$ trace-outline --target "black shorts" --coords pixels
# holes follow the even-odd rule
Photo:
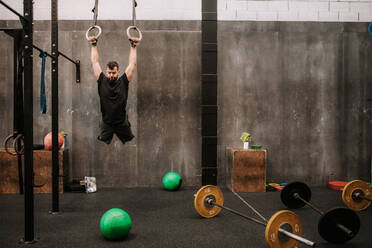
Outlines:
[[[101,121],[100,127],[101,131],[100,135],[97,138],[97,139],[106,143],[106,144],[110,144],[112,140],[114,132],[119,139],[120,139],[123,144],[131,140],[135,137],[132,132],[131,129],[131,125],[127,117],[126,119],[123,123],[116,125],[109,125]]]

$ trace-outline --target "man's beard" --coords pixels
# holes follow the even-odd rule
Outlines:
[[[114,78],[109,78],[110,83],[116,82],[115,81],[119,78],[115,77],[112,77]]]

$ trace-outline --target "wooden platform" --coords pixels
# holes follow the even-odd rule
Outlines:
[[[17,156],[13,156],[9,154],[2,148],[0,148],[0,194],[7,193],[19,193],[19,187],[18,164]],[[34,153],[34,184],[46,184],[40,188],[34,188],[34,193],[52,193],[52,151],[44,150],[35,150]],[[60,176],[68,174],[68,162],[67,149],[61,149],[59,152],[59,169]],[[59,192],[62,193],[63,191],[64,180],[67,180],[67,177],[60,177],[59,184]],[[22,164],[24,163],[22,155]],[[24,178],[24,171],[23,176]]]
[[[227,171],[227,187],[236,192],[265,192],[266,178],[266,150],[262,149],[258,150],[251,149],[243,150],[245,149],[227,147],[228,160]]]

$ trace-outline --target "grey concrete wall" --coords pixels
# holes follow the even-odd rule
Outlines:
[[[313,185],[323,185],[330,180],[349,180],[355,178],[370,180],[371,130],[371,109],[370,94],[372,79],[372,62],[371,58],[372,38],[367,32],[368,24],[326,23],[245,22],[219,22],[218,44],[219,112],[218,118],[219,138],[219,183],[224,184],[226,169],[226,146],[243,147],[239,138],[242,132],[247,131],[253,135],[253,144],[260,144],[268,150],[267,173],[267,181],[282,182],[301,180]]]
[[[85,176],[95,176],[99,187],[110,187],[161,186],[163,175],[170,171],[175,171],[182,175],[185,185],[195,185],[201,181],[200,128],[200,58],[201,44],[200,22],[193,21],[179,22],[160,21],[137,23],[143,31],[143,41],[137,50],[137,67],[136,74],[130,83],[127,110],[135,139],[124,145],[115,137],[110,145],[97,141],[101,116],[96,82],[92,72],[90,60],[90,48],[84,34],[92,22],[80,21],[62,21],[59,25],[59,50],[73,58],[81,60],[81,84],[75,84],[75,66],[63,58],[59,57],[59,128],[67,132],[71,173],[70,178],[81,178]],[[130,21],[106,21],[100,23],[103,33],[99,40],[100,65],[104,69],[108,60],[117,60],[123,73],[128,63],[129,45],[126,35],[126,28],[130,25]],[[46,86],[48,113],[44,115],[39,115],[40,60],[36,50],[34,56],[34,143],[42,143],[44,135],[51,130],[51,111],[50,62],[47,61]],[[2,33],[0,49],[2,84],[12,85],[12,40]],[[12,88],[2,87],[0,113],[4,120],[0,130],[2,138],[12,131]],[[50,26],[48,22],[35,22],[34,44],[50,52]],[[18,22],[2,21],[2,27],[16,27]],[[5,115],[11,119],[4,119]]]
[[[139,185],[157,185],[168,171],[177,171],[183,175],[186,184],[191,185],[200,184],[201,174],[200,101],[200,66],[201,36],[199,31],[179,32],[163,30],[154,32],[143,32],[146,37],[139,50],[139,57],[147,63],[139,63],[138,72],[138,114],[138,169]],[[144,177],[139,176],[148,174],[152,176]]]
[[[243,143],[238,139],[244,130],[253,134],[253,143],[262,144],[268,151],[267,180],[278,182],[300,180],[315,185],[323,184],[329,180],[347,180],[355,178],[370,180],[371,127],[372,73],[372,53],[371,36],[366,33],[367,24],[326,23],[243,22],[219,22],[218,49],[218,132],[219,184],[224,185],[224,174],[226,170],[225,148],[229,146],[240,147]],[[61,21],[59,25],[59,48],[67,55],[81,60],[81,84],[75,84],[75,67],[63,58],[59,58],[59,127],[68,133],[68,141],[71,177],[96,176],[99,187],[112,187],[161,186],[162,176],[169,171],[178,171],[183,177],[185,185],[198,185],[201,181],[201,123],[200,98],[201,37],[199,21],[150,21],[137,23],[143,29],[144,39],[138,50],[138,60],[136,74],[130,85],[127,111],[136,138],[123,146],[116,136],[110,146],[96,140],[99,130],[100,113],[97,87],[90,64],[90,48],[85,39],[85,31],[92,22],[80,21]],[[0,135],[1,140],[12,131],[12,39],[0,32],[0,113],[2,120]],[[129,47],[124,31],[131,22],[121,21],[105,21],[100,23],[104,31],[99,41],[99,47],[102,69],[108,60],[118,60],[123,73],[127,64]],[[34,125],[35,143],[41,143],[45,134],[51,130],[51,114],[50,62],[48,59],[46,76],[47,84],[48,114],[39,115],[40,60],[35,50],[34,91]],[[35,44],[50,52],[50,27],[48,22],[35,22]],[[0,27],[15,27],[17,22],[0,21]]]
[[[2,144],[4,140],[8,135],[12,134],[13,126],[13,122],[12,118],[13,114],[13,74],[11,73],[13,70],[13,39],[4,33],[0,31],[0,38],[1,42],[0,49],[0,95],[0,115],[2,121],[0,127],[0,140]]]

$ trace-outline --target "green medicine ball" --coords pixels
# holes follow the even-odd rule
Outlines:
[[[163,178],[163,185],[166,190],[177,190],[181,187],[182,181],[182,179],[180,175],[174,172],[168,172]]]
[[[113,208],[104,213],[104,214],[101,219],[100,224],[100,228],[102,233],[104,237],[110,240],[118,240],[122,239],[127,236],[131,228],[132,224],[131,218],[130,217],[126,212],[121,209],[117,208]]]

